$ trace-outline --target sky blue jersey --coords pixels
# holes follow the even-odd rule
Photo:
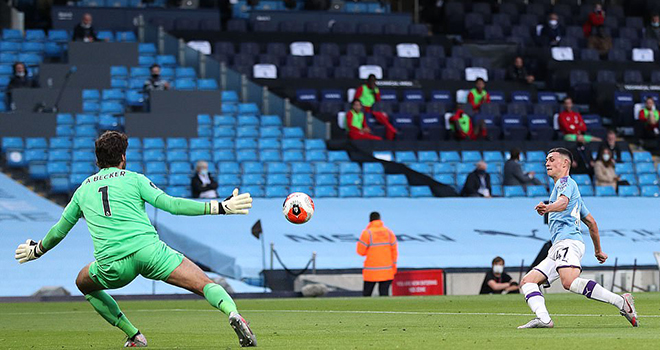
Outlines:
[[[571,177],[567,176],[560,179],[556,182],[550,197],[550,202],[554,203],[562,194],[570,200],[565,210],[561,212],[553,212],[549,213],[549,224],[552,242],[554,243],[564,239],[571,239],[583,241],[581,233],[581,219],[589,215],[589,211],[585,206],[576,183]]]

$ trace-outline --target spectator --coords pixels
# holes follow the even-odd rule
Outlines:
[[[518,283],[514,281],[510,275],[504,272],[504,259],[498,256],[492,260],[492,269],[486,273],[486,275],[481,287],[480,294],[496,294],[519,293],[518,287]]]
[[[539,35],[540,44],[544,46],[559,46],[562,36],[563,30],[559,24],[558,19],[558,15],[555,13],[551,13],[548,18],[548,23],[544,24]]]
[[[651,97],[647,97],[645,102],[645,106],[639,113],[638,119],[643,123],[644,127],[644,137],[650,138],[654,138],[660,136],[659,122],[660,124],[660,116],[658,111],[656,108],[654,99]]]
[[[487,139],[487,129],[484,121],[482,120],[476,123],[476,128],[473,124],[471,117],[463,111],[460,107],[450,119],[450,130],[454,133],[454,137],[458,140],[477,140],[478,138]]]
[[[383,140],[380,136],[375,135],[371,133],[371,130],[367,124],[365,114],[362,110],[362,105],[360,101],[356,99],[352,102],[352,106],[351,110],[346,113],[346,128],[348,131],[348,135],[349,139],[356,140]]]
[[[586,144],[582,141],[578,140],[575,147],[571,150],[573,158],[571,173],[578,174],[586,174],[593,178],[594,172],[594,168],[593,170],[594,163],[591,151],[587,149]]]
[[[603,142],[599,150],[598,157],[599,159],[604,149],[609,149],[616,164],[617,163],[622,162],[621,153],[621,148],[617,145],[616,140],[616,135],[615,130],[608,130],[605,142]]]
[[[151,77],[145,81],[144,86],[144,91],[155,91],[170,90],[170,84],[167,80],[161,79],[161,67],[157,64],[153,64],[150,68]]]
[[[530,84],[534,82],[535,78],[534,76],[528,73],[524,65],[523,57],[517,56],[514,60],[513,65],[508,68],[506,74],[506,79],[512,81],[522,83],[526,83]]]
[[[563,102],[564,110],[559,115],[558,120],[561,132],[564,134],[564,140],[569,141],[585,143],[588,143],[593,141],[600,142],[600,138],[587,134],[586,135],[587,128],[580,113],[573,110],[573,102],[570,97],[566,97]]]
[[[468,101],[471,105],[474,111],[478,112],[482,104],[486,103],[490,103],[490,97],[488,93],[485,89],[485,81],[481,78],[477,78],[475,84],[475,88],[471,89],[468,95]]]
[[[397,271],[398,248],[397,239],[394,233],[384,225],[378,212],[372,212],[370,215],[370,222],[365,230],[363,231],[357,244],[357,253],[361,256],[367,256],[364,262],[363,275],[364,284],[363,287],[363,296],[371,296],[377,282],[380,296],[388,296],[390,286]]]
[[[92,25],[92,17],[90,13],[85,13],[82,18],[81,22],[75,26],[72,40],[75,41],[94,42],[98,40],[94,27]]]
[[[611,151],[607,148],[604,148],[601,153],[598,159],[594,164],[595,182],[597,186],[608,186],[613,187],[616,191],[617,187],[617,184],[620,179],[615,170],[615,166]]]
[[[505,162],[503,174],[504,172],[503,186],[521,186],[525,187],[528,185],[544,185],[539,179],[535,178],[535,172],[530,172],[524,173],[519,162],[521,150],[517,148],[515,148],[510,151],[510,159]]]
[[[23,62],[16,62],[13,66],[13,75],[7,87],[8,90],[19,88],[35,88],[39,87],[37,80],[33,79],[28,73],[26,66]]]
[[[208,163],[205,161],[198,161],[196,165],[196,172],[191,180],[192,198],[217,198],[218,196],[216,190],[218,186],[217,182],[213,178],[208,171]]]
[[[376,76],[372,74],[368,76],[366,83],[356,89],[354,100],[359,100],[361,103],[365,112],[372,114],[375,119],[386,128],[386,138],[389,140],[393,140],[397,130],[392,126],[386,113],[378,111],[373,111],[372,108],[375,103],[381,101],[380,92],[376,84]]]
[[[584,34],[587,39],[589,48],[597,50],[601,56],[605,56],[612,47],[612,38],[608,35],[603,26],[605,19],[605,12],[602,8],[602,4],[595,4],[593,12],[589,14],[588,18],[583,27]]]
[[[461,192],[461,196],[466,197],[484,197],[491,198],[491,184],[490,175],[486,172],[487,168],[487,164],[483,161],[477,162],[475,170],[468,175],[465,181],[465,183]]]
[[[660,15],[656,13],[655,12],[652,16],[650,24],[647,26],[645,35],[648,38],[657,40],[660,46]]]

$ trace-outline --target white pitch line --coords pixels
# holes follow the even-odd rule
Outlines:
[[[434,312],[412,311],[383,311],[361,310],[272,310],[250,309],[242,309],[241,311],[247,312],[264,313],[319,313],[356,314],[380,314],[403,315],[427,315],[450,316],[527,316],[533,315],[530,313],[486,313],[464,312]],[[3,313],[1,315],[47,315],[70,314],[92,314],[96,312],[92,311],[54,311],[52,312],[25,312]],[[143,312],[147,313],[152,312],[219,312],[216,310],[186,309],[142,309],[130,310],[129,308],[128,313]],[[620,317],[620,315],[612,314],[552,314],[552,316],[567,317]],[[639,315],[640,318],[660,318],[660,315]]]

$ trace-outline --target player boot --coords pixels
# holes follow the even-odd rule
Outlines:
[[[538,318],[535,318],[530,321],[524,325],[517,327],[518,329],[537,328],[553,328],[554,324],[552,320],[551,320],[547,323],[545,323]]]
[[[636,310],[634,304],[634,300],[633,296],[629,293],[624,293],[626,294],[621,295],[624,300],[624,306],[620,311],[621,315],[625,317],[631,323],[634,328],[639,326],[637,319],[637,315]]]
[[[138,333],[134,336],[132,338],[128,338],[125,343],[124,347],[147,347],[147,341],[145,336],[138,331]]]
[[[256,347],[257,343],[255,334],[250,330],[249,324],[241,315],[235,312],[232,312],[229,317],[229,321],[231,326],[234,330],[238,336],[241,347]]]

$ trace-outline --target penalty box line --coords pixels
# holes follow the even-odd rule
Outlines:
[[[528,313],[497,313],[475,312],[434,312],[412,311],[384,311],[362,310],[275,310],[253,309],[242,309],[241,312],[270,313],[312,313],[327,314],[331,313],[342,314],[377,314],[400,315],[426,315],[449,316],[503,316],[507,317],[518,316],[529,316],[534,314]],[[47,315],[70,314],[94,314],[97,312],[91,311],[55,311],[51,312],[45,311],[43,312],[16,312],[2,313],[2,315]],[[134,309],[136,310],[127,309],[127,313],[143,312],[147,313],[152,312],[219,312],[216,310],[188,309]],[[621,317],[617,314],[552,314],[552,316],[565,317]],[[639,318],[660,318],[660,315],[638,315]]]

